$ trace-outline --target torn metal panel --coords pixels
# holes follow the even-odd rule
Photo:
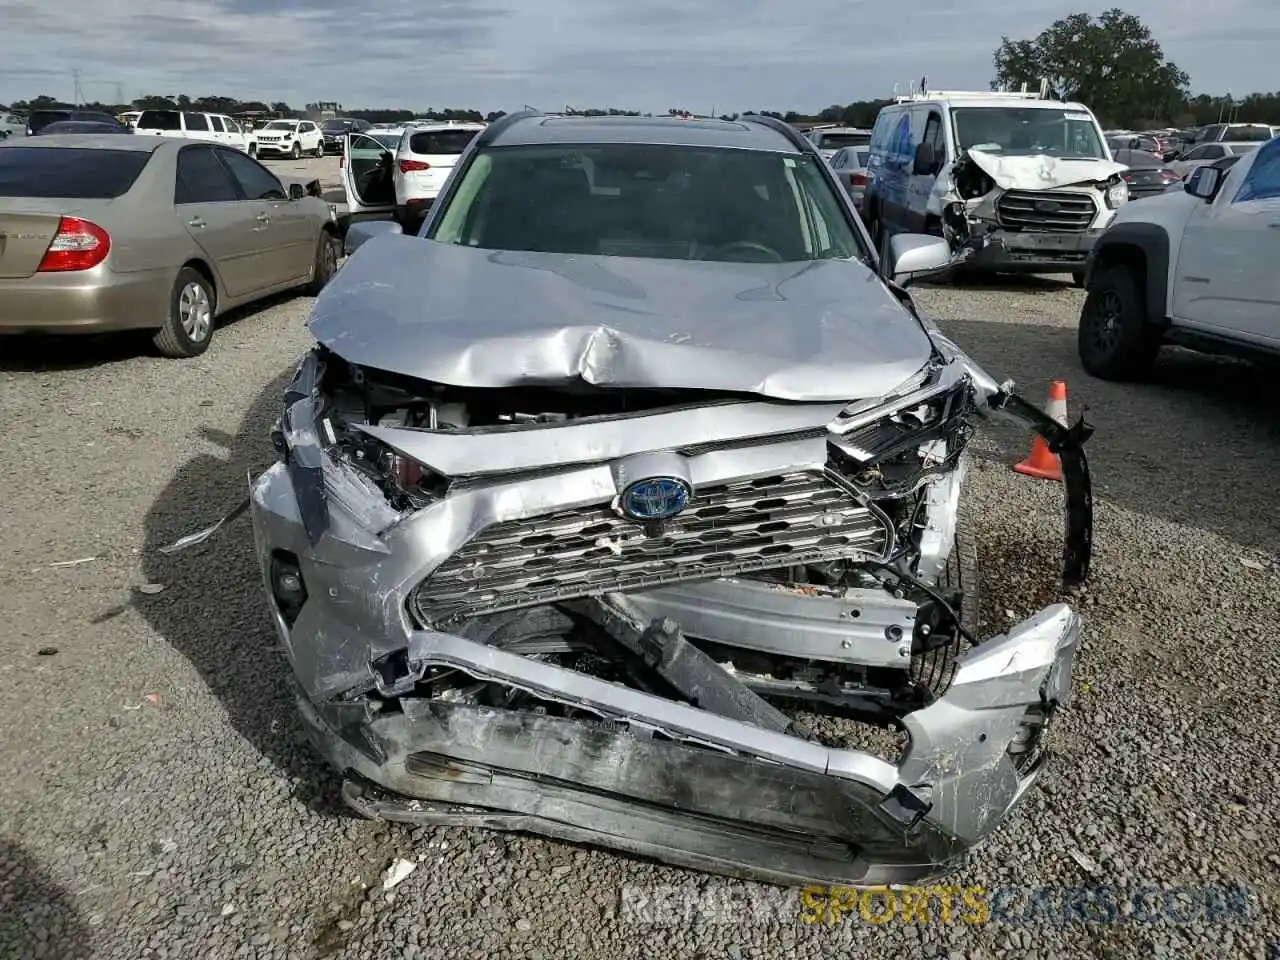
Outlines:
[[[400,796],[348,790],[349,800],[364,812],[393,819],[505,827],[594,842],[687,865],[774,882],[833,882],[863,884],[918,881],[944,872],[965,849],[985,837],[1035,782],[1041,768],[1037,762],[1021,769],[1005,748],[1024,723],[1027,710],[1062,699],[1079,639],[1079,619],[1059,605],[964,655],[950,693],[904,719],[912,737],[911,749],[898,768],[856,751],[832,750],[637,692],[611,690],[612,685],[453,638],[422,636],[412,654],[483,677],[539,690],[551,698],[594,704],[602,714],[676,737],[679,742],[658,741],[612,726],[424,700],[402,700],[402,712],[374,717],[358,727],[375,749],[304,699],[300,705],[315,742],[333,764]],[[903,802],[915,798],[910,829],[901,827]]]
[[[783,400],[833,402],[886,393],[917,370],[929,357],[929,339],[865,263],[849,260],[754,264],[492,251],[388,235],[371,241],[331,281],[316,303],[310,326],[319,342],[353,363],[453,386],[494,387],[580,383],[613,387],[690,389],[756,394]],[[388,284],[388,276],[413,277],[413,284]]]
[[[1044,190],[1070,185],[1108,181],[1118,176],[1127,169],[1126,165],[1103,159],[1079,159],[1061,158],[1048,155],[1006,156],[971,148],[966,155],[1003,190],[1023,189]]]

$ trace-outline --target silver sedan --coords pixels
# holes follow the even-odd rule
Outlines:
[[[168,138],[125,137],[99,134],[13,139],[0,147],[0,333],[47,332],[61,333],[153,329],[155,346],[168,357],[193,357],[207,350],[218,315],[234,307],[295,287],[317,293],[336,270],[340,246],[331,207],[319,197],[319,184],[285,184],[259,163],[237,150],[219,144]]]

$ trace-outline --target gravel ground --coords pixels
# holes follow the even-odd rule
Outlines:
[[[0,524],[0,591],[11,627],[0,640],[0,694],[9,735],[0,746],[0,958],[317,957],[667,957],[671,956],[1264,957],[1280,931],[1269,905],[1277,874],[1277,654],[1269,619],[1280,600],[1280,523],[1274,497],[1280,422],[1266,375],[1244,365],[1171,351],[1146,385],[1111,386],[1086,379],[1075,358],[1073,325],[1082,295],[1057,281],[1024,280],[989,288],[920,288],[919,300],[994,373],[1015,377],[1038,400],[1052,377],[1068,379],[1073,412],[1088,404],[1097,509],[1095,578],[1081,602],[1090,621],[1073,703],[1052,734],[1059,758],[1020,812],[970,863],[956,882],[1001,888],[1109,886],[1124,903],[1141,886],[1247,885],[1251,917],[1236,922],[988,923],[802,925],[796,896],[543,840],[453,829],[409,829],[350,819],[337,808],[334,779],[301,744],[243,519],[209,546],[164,559],[153,548],[215,518],[241,498],[246,473],[270,462],[266,436],[287,372],[306,343],[307,299],[282,299],[237,314],[198,361],[161,361],[127,339],[0,342],[0,407],[5,413],[5,519]],[[999,427],[981,435],[969,494],[985,557],[984,626],[992,632],[1056,596],[1061,491],[1007,470],[1027,449],[1026,437]],[[420,864],[389,896],[376,880],[395,856]],[[667,905],[651,923],[633,908],[646,895]]]

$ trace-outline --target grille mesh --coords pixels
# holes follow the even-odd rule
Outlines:
[[[1065,192],[1039,192],[1012,190],[1002,195],[997,202],[997,213],[1001,224],[1007,228],[1031,230],[1081,232],[1088,230],[1096,215],[1097,208],[1091,196],[1084,194]]]
[[[480,532],[416,587],[410,605],[421,623],[438,625],[458,618],[537,605],[609,590],[627,591],[859,555],[883,557],[891,545],[891,534],[881,515],[860,504],[822,473],[799,472],[708,488],[695,493],[687,509],[654,536],[616,515],[609,505],[496,524]]]

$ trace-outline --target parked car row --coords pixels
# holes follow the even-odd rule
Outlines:
[[[138,329],[153,330],[155,346],[168,357],[194,357],[208,348],[217,316],[234,307],[297,286],[317,292],[336,271],[340,236],[333,209],[320,198],[319,182],[285,184],[253,158],[229,144],[165,136],[68,134],[15,138],[0,146],[0,299],[0,332],[99,332]]]

